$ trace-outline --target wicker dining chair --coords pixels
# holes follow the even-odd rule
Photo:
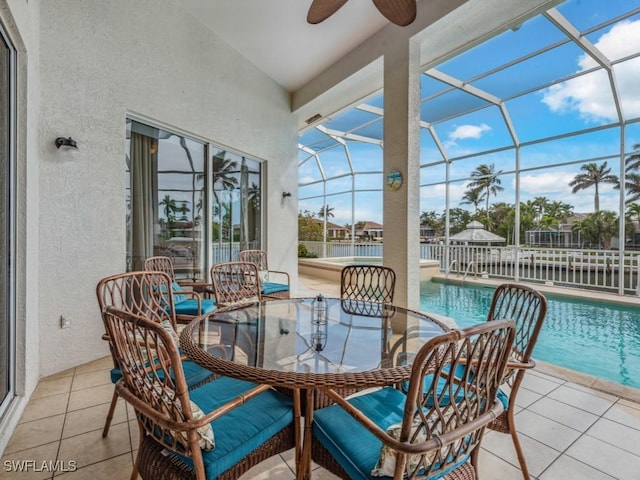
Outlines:
[[[214,382],[189,390],[175,338],[159,324],[144,317],[109,307],[104,311],[104,320],[114,354],[124,376],[116,385],[117,393],[135,409],[139,427],[139,447],[131,478],[136,479],[139,473],[144,479],[178,480],[185,479],[204,480],[237,478],[256,464],[271,456],[293,448],[298,421],[294,411],[292,399],[276,391],[269,386],[222,377]],[[219,384],[227,382],[223,389]]]
[[[216,308],[215,300],[204,298],[198,292],[184,290],[176,280],[172,258],[165,256],[154,256],[146,259],[143,265],[145,271],[160,271],[166,273],[171,280],[171,286],[174,296],[174,307],[176,314],[176,321],[179,323],[189,323],[194,317],[214,311]]]
[[[177,327],[171,281],[167,274],[160,272],[152,272],[143,271],[118,274],[106,277],[99,281],[96,288],[97,299],[101,314],[106,307],[114,307],[124,311],[138,315],[142,315],[152,320],[176,331]],[[183,366],[189,386],[195,387],[213,380],[216,376],[209,371],[186,359]],[[117,403],[118,395],[115,389],[103,430],[103,437],[107,437]],[[111,350],[114,365],[111,371],[111,381],[115,384],[122,376],[122,371]],[[109,340],[106,332],[104,340]]]
[[[531,287],[519,284],[501,284],[494,293],[487,320],[492,321],[503,319],[514,319],[516,326],[516,334],[507,371],[502,383],[510,388],[509,394],[503,390],[498,394],[505,404],[505,410],[496,420],[489,424],[490,429],[511,435],[524,480],[529,480],[529,474],[524,454],[517,435],[515,417],[516,397],[527,370],[535,367],[535,362],[531,357],[545,318],[547,310],[547,301],[543,294]]]
[[[367,479],[377,476],[392,477],[397,480],[408,478],[462,480],[473,480],[477,478],[477,471],[479,448],[486,426],[500,414],[504,407],[496,397],[509,355],[515,332],[515,323],[510,320],[483,323],[463,330],[453,330],[431,339],[419,349],[412,365],[407,393],[390,386],[347,399],[334,390],[327,388],[323,390],[336,404],[314,411],[312,440],[312,460],[342,479]]]
[[[213,289],[218,307],[225,307],[262,300],[258,270],[256,264],[251,262],[222,262],[211,266],[211,278]]]
[[[258,269],[261,285],[261,295],[266,299],[286,299],[290,298],[290,277],[288,273],[284,271],[270,270],[268,266],[268,261],[266,252],[262,250],[243,250],[239,252],[238,260],[242,262],[250,262],[255,263]]]
[[[370,301],[384,303],[393,303],[396,277],[395,271],[391,268],[378,265],[348,265],[343,268],[341,272],[341,288],[340,295],[342,299],[346,299]]]

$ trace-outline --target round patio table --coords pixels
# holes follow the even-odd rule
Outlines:
[[[218,374],[282,388],[293,393],[296,417],[304,410],[304,440],[298,439],[296,450],[297,478],[310,478],[310,429],[314,409],[323,406],[329,402],[322,392],[323,387],[354,392],[363,389],[397,384],[409,378],[413,354],[428,340],[448,330],[447,326],[426,314],[387,304],[323,297],[321,311],[317,312],[317,298],[297,298],[250,303],[240,306],[221,309],[195,319],[184,328],[180,336],[181,349],[191,360]]]

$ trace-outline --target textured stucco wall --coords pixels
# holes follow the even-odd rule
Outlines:
[[[40,2],[40,40],[39,49],[40,103],[38,132],[40,161],[39,201],[40,205],[39,278],[41,376],[57,372],[109,353],[100,337],[103,330],[94,291],[98,279],[125,269],[124,189],[125,117],[131,112],[267,161],[268,244],[271,267],[296,272],[297,205],[295,198],[282,201],[281,191],[296,192],[296,125],[289,108],[289,94],[245,60],[192,17],[166,0],[45,0]],[[52,140],[59,136],[73,136],[81,151],[74,156],[57,151]],[[60,314],[72,320],[70,329],[59,328]]]

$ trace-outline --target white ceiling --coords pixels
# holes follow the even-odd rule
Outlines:
[[[294,92],[372,35],[389,23],[378,11],[371,0],[351,0],[327,20],[316,25],[308,24],[306,20],[307,12],[312,0],[180,0],[180,5],[250,61],[290,92]]]
[[[451,53],[466,48],[504,29],[520,24],[523,20],[563,0],[417,0],[417,20],[407,27],[394,26],[378,11],[372,0],[350,0],[329,18],[317,25],[308,24],[306,19],[311,0],[173,0],[181,7],[242,55],[291,93],[291,108],[297,119],[299,129],[308,128],[308,119],[318,115],[323,118],[383,88],[381,57],[392,52],[395,45],[406,45],[410,38],[420,42],[420,59],[422,66],[441,60]]]

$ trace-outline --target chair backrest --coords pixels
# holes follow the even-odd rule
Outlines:
[[[256,264],[258,270],[268,270],[268,266],[267,255],[265,251],[261,250],[241,250],[238,255],[238,260],[241,262],[248,262]]]
[[[165,256],[153,256],[145,259],[143,266],[144,270],[149,271],[158,271],[166,273],[172,281],[175,281],[175,275],[172,258]]]
[[[257,267],[255,263],[249,262],[223,262],[211,266],[211,279],[217,305],[221,307],[227,306],[243,302],[247,302],[257,300],[261,300],[261,293]]]
[[[394,270],[388,267],[376,265],[350,265],[343,268],[341,274],[341,299],[363,300],[384,303],[392,303],[394,295],[396,276]]]
[[[503,319],[513,319],[516,324],[516,335],[512,351],[512,356],[514,360],[525,363],[529,361],[538,338],[547,310],[547,301],[543,294],[529,286],[517,284],[502,284],[495,291],[487,318],[488,321]]]
[[[102,279],[97,284],[96,291],[99,307],[101,312],[107,307],[113,307],[135,315],[141,315],[160,323],[167,319],[175,329],[176,321],[171,279],[167,274],[159,271],[139,271],[113,275]]]
[[[157,442],[173,450],[188,456],[200,454],[199,441],[194,428],[185,423],[194,419],[187,386],[178,348],[170,333],[159,324],[142,316],[108,306],[103,312],[103,316],[113,353],[122,371],[124,385],[117,384],[118,393],[133,406],[136,411],[141,428]]]
[[[515,323],[510,320],[485,323],[462,330],[454,330],[429,340],[417,353],[412,368],[403,418],[397,438],[400,442],[420,443],[419,453],[406,455],[410,450],[398,455],[395,478],[402,478],[402,470],[411,478],[418,471],[427,478],[461,464],[479,446],[485,427],[503,410],[502,403],[496,397],[509,355],[515,332]]]

